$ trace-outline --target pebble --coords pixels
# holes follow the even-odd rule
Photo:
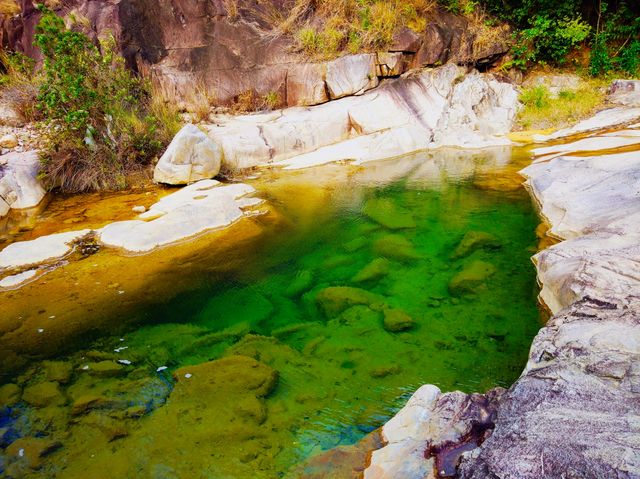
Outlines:
[[[133,363],[129,360],[124,359],[121,359],[117,360],[118,363],[126,365],[130,365]]]
[[[43,333],[44,331],[44,329],[40,328],[38,329],[37,330],[38,333]]]
[[[18,455],[20,457],[24,457],[25,450],[22,447],[20,450],[19,448]]]
[[[125,346],[121,347],[114,349],[114,352],[118,353],[124,350],[128,349],[128,346]]]
[[[188,373],[187,373],[183,376],[188,379],[192,377],[192,374]]]
[[[156,369],[156,372],[160,372],[165,370],[169,368],[166,366],[161,366]]]
[[[136,213],[142,213],[146,212],[146,207],[139,205],[132,207],[132,211]]]

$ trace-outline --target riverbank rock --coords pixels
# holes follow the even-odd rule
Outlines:
[[[178,185],[186,184],[205,179],[211,179],[219,173],[222,159],[222,153],[219,147],[204,133],[195,125],[187,124],[176,135],[154,169],[154,182]]]
[[[517,95],[513,86],[496,80],[493,76],[476,72],[465,76],[467,70],[450,64],[443,67],[410,72],[360,96],[350,96],[309,108],[289,108],[280,111],[240,116],[217,115],[210,124],[202,125],[208,135],[222,150],[224,167],[234,170],[278,163],[289,169],[307,167],[334,161],[354,161],[355,163],[378,160],[433,147],[448,146],[463,146],[473,148],[509,144],[509,140],[504,135],[510,130],[517,108]],[[315,74],[312,70],[304,74]]]
[[[611,102],[626,106],[640,107],[640,80],[614,80],[611,85],[609,91],[608,100]]]
[[[443,393],[434,385],[426,385],[419,388],[400,411],[382,427],[382,439],[386,445],[372,453],[370,463],[364,472],[364,479],[434,479],[438,477],[453,477],[451,469],[455,472],[455,468],[463,452],[472,449],[485,440],[488,431],[492,428],[496,405],[502,393],[501,389],[492,390],[484,396],[477,394],[468,395],[460,392]]]
[[[15,209],[23,209],[35,207],[41,202],[46,193],[44,188],[38,179],[38,175],[40,170],[40,162],[37,151],[30,151],[22,153],[13,152],[2,156],[0,166],[0,216],[8,212],[8,208]]]
[[[326,86],[331,99],[336,99],[355,94],[361,93],[378,85],[378,78],[376,74],[376,59],[375,54],[361,54],[359,55],[348,55],[329,62],[327,63],[326,72]]]

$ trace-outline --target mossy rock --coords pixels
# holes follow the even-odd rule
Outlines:
[[[383,323],[385,331],[394,332],[399,332],[408,330],[413,328],[415,324],[413,318],[403,311],[398,309],[386,309],[384,312],[384,319]]]
[[[95,363],[89,365],[88,371],[90,375],[95,377],[102,378],[110,378],[122,376],[127,372],[124,366],[114,361],[102,361]]]
[[[69,382],[71,378],[73,367],[72,363],[61,361],[43,361],[42,366],[45,372],[46,380],[57,382],[61,384],[65,384]]]
[[[36,470],[43,466],[43,458],[63,446],[57,441],[45,438],[25,437],[17,440],[7,447],[6,454],[11,460],[17,463],[23,463],[32,469]]]
[[[0,407],[12,406],[17,403],[20,399],[21,393],[21,389],[17,384],[9,383],[4,385],[0,386]]]
[[[378,255],[388,258],[404,262],[416,261],[422,257],[416,250],[412,242],[404,236],[399,234],[391,234],[382,237],[374,242],[373,247],[373,252]]]
[[[26,387],[24,390],[22,399],[29,404],[36,407],[44,407],[64,404],[66,401],[59,387],[58,383],[54,382],[42,382]]]
[[[394,230],[398,229],[415,228],[416,223],[410,211],[397,205],[394,201],[388,198],[372,198],[366,202],[362,210],[365,215],[386,228]]]
[[[496,249],[501,247],[502,245],[501,241],[496,237],[489,233],[481,231],[468,231],[457,246],[452,255],[453,260],[454,259],[462,258],[468,256],[475,251],[479,249]]]
[[[385,258],[376,258],[369,263],[353,276],[352,281],[357,283],[371,281],[380,279],[388,274],[391,268],[391,264],[389,260]]]
[[[172,402],[188,396],[201,398],[205,401],[207,397],[223,392],[231,397],[235,394],[250,393],[257,397],[263,397],[269,394],[276,386],[278,379],[278,373],[267,365],[247,356],[234,355],[213,361],[193,366],[186,366],[175,371],[173,375],[177,382],[176,386],[170,397]]]
[[[364,305],[376,308],[381,307],[385,302],[384,298],[378,295],[359,288],[341,286],[339,287],[329,287],[319,291],[316,297],[316,301],[319,307],[328,318],[334,318],[347,309],[353,306],[360,305]]]
[[[314,276],[312,271],[307,270],[303,270],[298,272],[293,280],[289,285],[285,291],[285,296],[290,298],[294,298],[299,296],[312,288],[314,280]]]
[[[460,296],[466,294],[476,293],[481,286],[483,286],[487,279],[495,273],[496,269],[492,264],[479,260],[474,260],[452,278],[448,285],[449,292],[454,296]]]

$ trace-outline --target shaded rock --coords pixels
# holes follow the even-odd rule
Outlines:
[[[10,383],[0,386],[0,407],[11,406],[15,404],[20,400],[21,392],[21,388],[17,384]]]
[[[128,436],[129,432],[124,422],[120,420],[117,420],[103,414],[93,412],[81,420],[81,423],[98,429],[107,439],[110,442],[120,438]]]
[[[219,172],[222,160],[222,152],[218,145],[196,126],[188,123],[176,135],[154,169],[154,182],[178,185],[191,183],[200,180],[214,178]]]
[[[412,30],[406,27],[404,27],[394,34],[391,46],[388,48],[389,52],[399,52],[414,53],[419,50],[422,41],[419,35]]]
[[[102,378],[109,378],[121,376],[126,373],[126,368],[122,365],[114,361],[106,360],[96,363],[92,363],[88,371],[91,376]]]
[[[43,466],[43,458],[62,447],[60,442],[45,438],[26,437],[18,439],[8,446],[6,450],[7,455],[15,461],[23,461],[32,469],[36,470]]]
[[[368,291],[362,289],[350,287],[329,287],[317,292],[316,301],[319,307],[328,318],[333,318],[353,306],[362,305],[378,308],[384,304],[384,298]]]
[[[384,366],[378,367],[370,371],[370,376],[377,379],[386,377],[392,375],[398,374],[401,372],[401,368],[395,364],[390,366]]]
[[[25,388],[23,392],[22,399],[29,404],[36,407],[44,407],[54,405],[63,405],[66,401],[57,383],[53,382],[42,382]]]
[[[479,260],[475,260],[470,263],[460,272],[451,279],[448,285],[449,292],[454,296],[459,296],[464,294],[475,293],[486,281],[490,277],[497,271],[492,264]]]
[[[415,325],[415,321],[404,311],[397,309],[385,309],[384,312],[384,322],[383,320],[384,329],[390,332],[397,332],[409,330]]]
[[[392,265],[389,260],[385,258],[376,258],[369,263],[353,276],[352,281],[355,282],[363,282],[380,279],[388,274]]]
[[[358,55],[348,55],[329,62],[326,64],[326,86],[331,99],[337,99],[346,96],[361,93],[378,85],[378,79],[376,73],[375,54],[360,54]]]
[[[468,231],[457,246],[453,253],[452,258],[462,258],[467,256],[479,249],[493,249],[501,247],[501,242],[493,235],[489,233],[481,231]]]
[[[61,361],[42,361],[42,368],[43,368],[48,381],[54,381],[59,383],[64,384],[68,383],[71,377],[72,371],[72,364],[67,362]]]
[[[373,245],[373,253],[392,259],[403,261],[413,261],[421,258],[420,254],[415,249],[413,243],[404,236],[395,234],[393,235],[387,235],[375,241]]]
[[[289,69],[287,77],[287,106],[295,106],[299,105],[304,106],[315,105],[327,102],[329,98],[325,82],[327,67],[326,63],[305,63],[294,65]]]
[[[392,199],[386,198],[373,198],[368,200],[362,208],[362,212],[367,216],[378,223],[390,229],[396,229],[415,228],[416,224],[414,219],[409,210],[407,210],[397,205]]]

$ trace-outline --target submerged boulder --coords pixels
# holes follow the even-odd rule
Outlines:
[[[461,271],[454,276],[450,281],[448,285],[449,292],[454,296],[458,296],[471,293],[475,293],[486,281],[486,280],[496,272],[496,268],[492,264],[479,260],[475,260],[470,263]]]
[[[416,223],[410,211],[399,206],[392,200],[388,198],[372,198],[366,202],[362,210],[365,215],[385,227],[391,229],[395,229],[416,228]]]
[[[377,280],[387,275],[391,268],[391,262],[385,258],[376,258],[365,266],[353,276],[352,281],[355,282],[363,282]]]
[[[222,160],[222,151],[218,145],[196,126],[192,124],[186,124],[174,138],[156,166],[154,172],[154,182],[177,185],[186,184],[205,179],[211,179],[219,173]]]
[[[468,231],[457,246],[453,253],[452,258],[454,259],[466,257],[478,249],[495,249],[501,247],[501,242],[493,235],[489,233],[481,231]]]
[[[316,301],[319,307],[328,318],[333,318],[353,306],[362,305],[376,307],[381,307],[385,301],[383,297],[360,288],[348,287],[329,287],[322,290],[316,295]]]
[[[54,382],[42,382],[29,386],[25,388],[22,397],[25,402],[35,407],[44,407],[52,405],[57,405],[64,404],[66,401],[59,387],[58,383]]]
[[[399,332],[408,330],[414,327],[415,323],[412,317],[402,310],[396,309],[386,309],[384,312],[384,322],[383,320],[384,329],[389,332]]]
[[[392,259],[403,261],[413,261],[421,258],[420,254],[416,251],[412,242],[403,235],[395,234],[390,234],[382,237],[375,241],[373,245],[373,251],[377,254]]]

